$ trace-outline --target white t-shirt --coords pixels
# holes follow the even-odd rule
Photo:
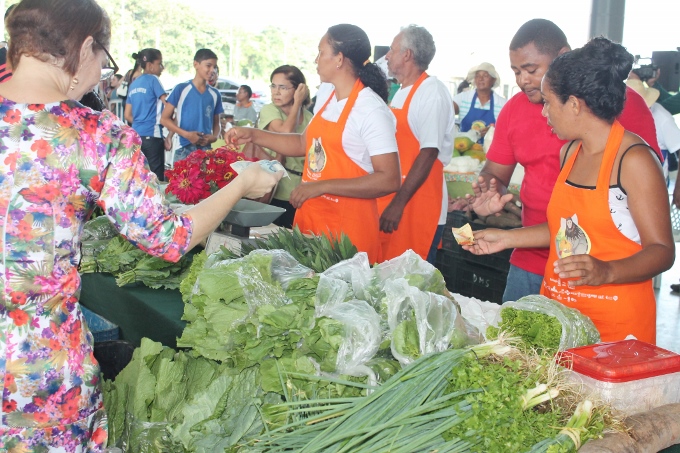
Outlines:
[[[435,77],[431,76],[424,80],[412,98],[408,114],[408,121],[410,129],[418,140],[421,148],[437,148],[439,152],[438,158],[444,166],[448,165],[452,157],[455,119],[451,96],[445,85]],[[390,105],[395,108],[401,108],[411,90],[412,86],[401,89],[395,94]],[[439,225],[446,224],[448,201],[446,182],[444,181],[443,186],[442,209],[440,214]]]
[[[370,88],[364,88],[359,94],[350,114],[342,136],[343,149],[350,159],[370,174],[374,173],[370,157],[398,151],[396,140],[396,119],[384,101]],[[334,95],[322,113],[322,118],[328,121],[337,122],[347,102],[347,98],[340,101]],[[327,101],[334,89],[333,84],[323,83],[318,90],[314,111],[315,116]]]
[[[654,103],[650,108],[653,116],[657,134],[657,139],[660,148],[672,152],[680,151],[680,131],[673,117],[664,107],[657,103]]]

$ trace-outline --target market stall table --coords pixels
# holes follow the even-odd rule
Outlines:
[[[181,336],[186,323],[181,320],[184,306],[179,290],[154,289],[147,287],[140,283],[134,283],[121,287],[117,286],[115,279],[112,275],[99,273],[82,274],[82,289],[80,299],[82,305],[119,326],[121,339],[129,341],[135,346],[139,346],[142,337],[146,337],[170,347],[176,348],[176,339]]]

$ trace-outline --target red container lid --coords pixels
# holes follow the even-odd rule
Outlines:
[[[600,381],[617,383],[638,380],[676,372],[680,372],[680,355],[648,343],[637,340],[624,340],[619,342],[601,343],[566,350],[558,355],[558,362],[565,367],[571,367],[574,371]]]

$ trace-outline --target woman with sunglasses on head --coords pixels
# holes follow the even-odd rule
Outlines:
[[[155,173],[160,181],[164,181],[165,161],[165,144],[163,136],[163,128],[160,123],[161,116],[167,95],[159,79],[164,68],[161,51],[151,48],[146,48],[133,55],[143,72],[128,88],[127,101],[125,107],[125,119],[142,138],[142,151],[146,157],[151,171]]]
[[[360,27],[348,24],[339,24],[329,28],[320,41],[316,64],[321,81],[333,84],[334,90],[316,101],[321,107],[302,134],[278,134],[251,128],[231,128],[227,135],[228,141],[235,143],[253,142],[289,157],[306,157],[301,184],[292,191],[289,202],[297,209],[294,224],[304,233],[325,234],[334,237],[344,232],[360,251],[366,252],[371,263],[377,262],[380,250],[378,209],[376,199],[394,192],[400,187],[401,180],[396,139],[396,120],[386,103],[388,92],[385,76],[379,67],[369,61],[371,46],[367,35]]]
[[[284,65],[275,69],[270,76],[272,103],[263,106],[259,114],[258,128],[263,130],[280,133],[303,133],[313,116],[306,108],[310,102],[309,90],[307,86],[305,77],[298,67],[290,65]],[[292,227],[296,210],[289,202],[291,192],[300,184],[305,157],[285,157],[273,151],[267,151],[281,161],[288,172],[289,178],[284,178],[279,184],[270,204],[286,209],[285,213],[273,223],[288,229]]]
[[[227,186],[182,215],[172,212],[141,152],[139,136],[109,111],[96,112],[77,101],[101,80],[110,77],[116,67],[107,51],[111,35],[109,18],[95,0],[21,0],[5,23],[12,43],[9,54],[15,77],[0,85],[0,225],[2,248],[0,267],[0,380],[3,384],[2,413],[0,420],[0,451],[79,453],[102,452],[108,438],[100,384],[101,374],[93,353],[93,338],[84,321],[78,302],[79,286],[80,238],[83,226],[95,207],[100,206],[109,220],[130,241],[151,254],[174,262],[213,231],[242,196],[260,197],[271,189],[281,175],[268,173],[253,164]]]

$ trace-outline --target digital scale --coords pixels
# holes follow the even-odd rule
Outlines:
[[[220,246],[224,246],[240,255],[242,243],[254,244],[255,240],[279,229],[271,223],[284,213],[286,209],[242,198],[232,209],[218,229],[208,237],[205,249],[208,255],[219,249]]]

